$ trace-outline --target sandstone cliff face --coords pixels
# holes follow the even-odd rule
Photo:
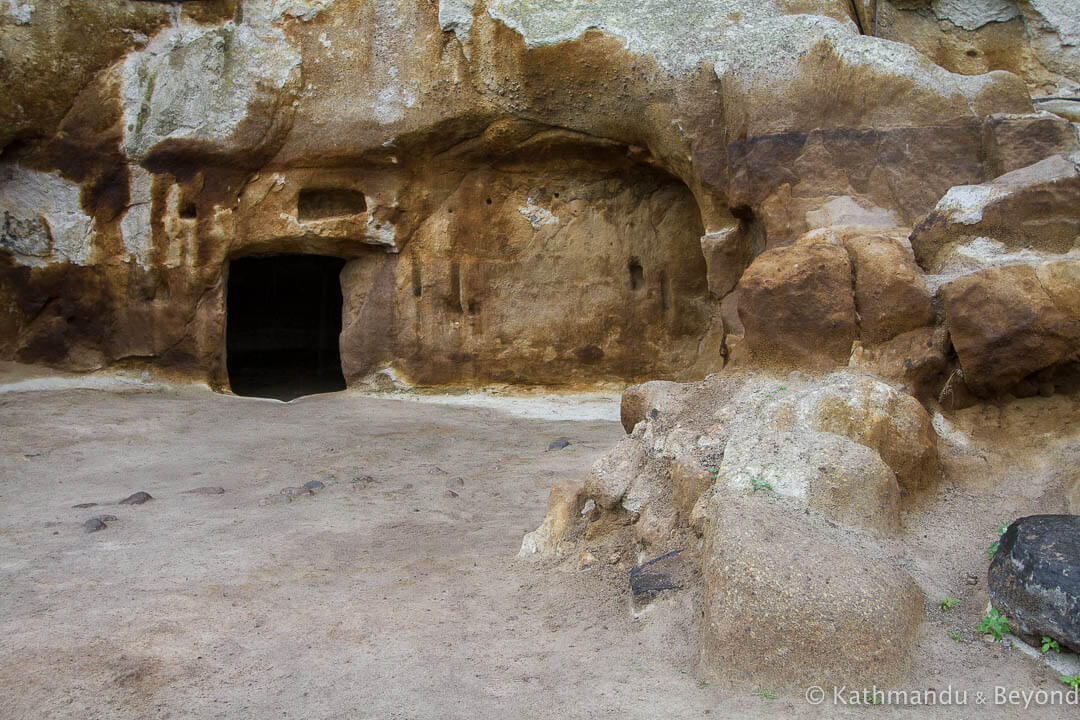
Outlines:
[[[564,1],[540,4],[447,0],[435,5],[395,0],[196,0],[175,8],[113,0],[92,5],[21,2],[0,17],[5,113],[0,191],[5,226],[0,244],[0,356],[86,370],[135,359],[228,386],[224,355],[229,261],[249,254],[312,253],[344,257],[341,361],[349,384],[362,384],[386,369],[408,383],[588,384],[606,380],[689,379],[723,368],[732,345],[736,362],[838,367],[858,348],[864,361],[903,333],[945,327],[956,314],[935,312],[928,299],[945,254],[974,240],[951,229],[941,204],[967,187],[997,187],[1022,168],[1078,149],[1068,110],[1036,111],[1029,94],[1075,89],[1075,23],[1058,3],[881,3],[874,36],[869,4],[814,1],[647,3]],[[1024,188],[984,212],[994,228],[962,227],[1013,247],[1051,212],[1062,216],[1036,261],[1052,260],[1076,246],[1067,186]],[[975,373],[945,342],[941,367],[918,378],[919,391],[936,392],[952,368]],[[972,64],[953,52],[959,33],[1008,50]],[[1004,392],[1020,380],[973,380],[982,393]],[[1075,352],[1071,344],[1051,364],[1069,363]],[[905,240],[914,226],[915,264]]]
[[[525,553],[558,551],[564,541],[655,551],[689,538],[699,554],[701,658],[714,675],[775,681],[893,682],[906,672],[922,617],[922,593],[887,544],[902,528],[902,512],[939,477],[938,415],[991,398],[1052,394],[1076,387],[1080,366],[1080,30],[1068,0],[761,0],[544,0],[195,0],[173,5],[125,0],[61,3],[21,0],[0,7],[0,357],[87,371],[123,364],[150,366],[229,389],[230,276],[247,256],[331,255],[340,271],[340,366],[349,386],[531,384],[564,387],[663,379],[627,391],[622,418],[629,435],[582,480],[555,488],[545,523],[522,544]]]

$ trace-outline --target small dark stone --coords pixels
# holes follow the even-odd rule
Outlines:
[[[225,489],[218,486],[207,486],[205,487],[200,487],[191,489],[183,492],[186,494],[213,495],[225,494]]]
[[[683,587],[687,571],[685,565],[680,557],[682,550],[675,550],[660,556],[631,569],[629,573],[629,579],[632,596],[635,605],[646,604],[661,592],[668,590],[677,590]]]
[[[125,498],[117,503],[123,505],[139,505],[153,499],[151,495],[143,491],[139,491]]]
[[[101,523],[105,523],[119,520],[120,519],[116,516],[108,514],[104,514],[95,516],[90,519],[100,521]]]
[[[351,480],[352,483],[370,483],[374,482],[374,478],[369,475],[357,475],[359,476],[354,476]]]
[[[988,591],[992,605],[1003,615],[1009,618],[1012,631],[1029,642],[1038,642],[1044,636],[1057,640],[1061,646],[1080,652],[1080,515],[1036,515],[1019,519],[1011,524],[1001,538],[987,574]]]
[[[85,509],[99,505],[93,502],[88,502],[86,503],[82,503],[71,506],[75,509]]]
[[[448,475],[449,473],[437,466],[431,468],[428,474],[435,475]]]
[[[652,420],[656,420],[659,416],[659,410],[656,408],[652,408],[649,413],[649,418]]]
[[[448,497],[453,498],[458,498],[459,496],[460,495],[452,490],[447,490],[446,493]]]
[[[326,485],[321,481],[317,480],[313,480],[304,484],[303,488],[307,490],[312,491],[323,489]]]
[[[97,518],[92,518],[84,521],[84,526],[85,532],[90,533],[105,529],[108,526],[102,521]]]
[[[457,487],[461,487],[465,485],[463,478],[459,477],[455,477],[446,479],[446,487],[450,488]]]
[[[557,451],[565,448],[571,444],[568,439],[564,437],[560,437],[549,444],[547,450],[550,451]]]

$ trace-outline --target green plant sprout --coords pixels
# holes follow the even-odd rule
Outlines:
[[[772,491],[773,487],[767,482],[765,480],[764,476],[759,476],[759,477],[751,479],[751,483],[754,491],[764,490],[768,490]]]
[[[758,688],[754,694],[760,698],[768,700],[773,700],[778,696],[774,693],[764,688]]]
[[[963,639],[961,633],[957,630],[953,629],[949,634],[949,636],[955,643],[962,643]]]
[[[999,545],[1000,539],[996,539],[987,549],[988,555],[992,558],[996,553]],[[1004,534],[1008,528],[1008,524],[1003,524],[998,528],[997,532],[999,536]]]
[[[1041,650],[1044,654],[1052,650],[1061,653],[1060,647],[1058,642],[1047,636],[1043,636],[1041,640]]]
[[[977,627],[978,632],[986,634],[990,634],[994,636],[994,641],[1001,641],[1004,633],[1010,632],[1010,629],[1007,618],[1003,616],[995,609],[992,607],[988,614],[982,619]]]
[[[1060,676],[1059,680],[1063,683],[1069,686],[1071,690],[1080,691],[1080,673],[1077,673],[1071,676]]]
[[[959,602],[959,598],[953,598],[947,595],[946,597],[938,603],[938,607],[943,611],[947,611],[948,610]]]

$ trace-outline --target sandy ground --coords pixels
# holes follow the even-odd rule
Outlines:
[[[579,571],[574,563],[516,559],[522,535],[540,523],[550,488],[561,475],[580,475],[622,435],[614,399],[497,402],[478,407],[333,394],[282,403],[217,395],[200,388],[104,382],[95,389],[25,377],[6,366],[0,377],[0,716],[106,718],[470,718],[865,717],[1076,717],[1078,708],[975,707],[975,692],[992,693],[995,684],[1026,691],[1058,689],[1057,673],[1013,648],[987,644],[972,630],[985,600],[985,537],[1004,515],[1045,502],[1056,480],[1019,477],[1004,484],[948,485],[907,520],[908,568],[927,592],[928,613],[911,687],[968,690],[970,706],[963,709],[810,707],[798,691],[764,699],[747,688],[700,684],[685,630],[665,622],[661,611],[635,619],[630,611],[627,568],[606,565]],[[327,483],[316,495],[285,501],[280,491],[314,479]],[[99,513],[116,515],[105,530],[88,535],[81,524]],[[932,608],[940,591],[963,600],[949,615]],[[109,505],[140,489],[155,498],[142,506]],[[563,435],[572,442],[565,450],[547,452],[548,443]],[[208,485],[226,489],[219,496],[186,493]],[[963,643],[947,639],[950,629],[962,629]],[[969,572],[982,576],[973,587],[964,581]]]

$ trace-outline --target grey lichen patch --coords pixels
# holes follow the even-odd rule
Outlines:
[[[80,201],[80,186],[56,175],[34,171],[15,165],[2,165],[0,169],[0,216],[3,222],[0,246],[10,249],[19,263],[36,265],[49,260],[60,262],[67,261],[82,265],[89,263],[92,251],[91,238],[93,231],[93,221],[83,211]]]
[[[7,210],[3,210],[3,226],[0,230],[0,247],[8,248],[17,254],[36,257],[45,257],[51,254],[52,240],[47,221],[39,216],[35,218],[19,218]]]

